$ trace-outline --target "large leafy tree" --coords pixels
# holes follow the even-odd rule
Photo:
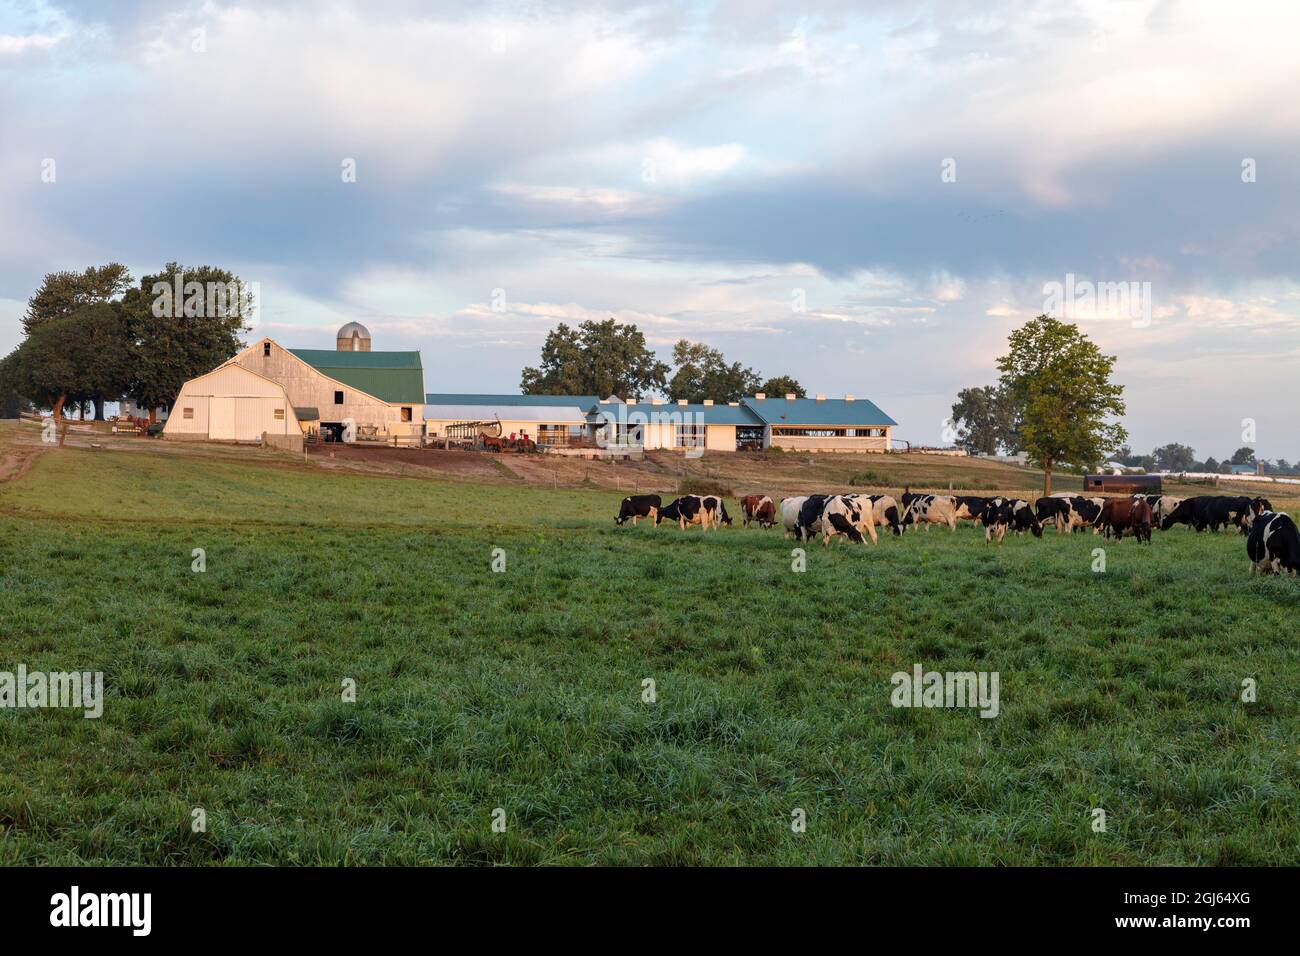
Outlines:
[[[1016,404],[1006,388],[998,386],[983,386],[963,389],[958,392],[957,400],[952,407],[952,421],[957,431],[956,444],[974,454],[997,454],[1000,448],[1012,455],[1020,450],[1019,416]]]
[[[49,320],[70,315],[88,306],[119,301],[131,286],[132,279],[126,267],[120,263],[111,262],[102,266],[91,266],[80,272],[66,270],[50,273],[45,276],[40,287],[30,298],[22,320],[24,332],[29,334],[37,325]],[[94,405],[96,418],[102,418],[104,399],[116,399],[118,395],[104,393],[86,396]]]
[[[787,375],[769,377],[758,390],[770,397],[782,397],[787,394],[793,394],[799,398],[807,397],[806,391],[795,378]]]
[[[59,427],[59,444],[63,443],[66,433],[63,411],[68,402],[79,403],[97,395],[121,394],[125,387],[131,364],[131,347],[126,322],[120,303],[102,302],[85,306],[66,314],[50,316],[34,324],[24,342],[0,363],[0,382],[20,395],[49,409]]]
[[[1156,469],[1174,472],[1192,471],[1196,460],[1194,449],[1188,446],[1176,443],[1171,443],[1153,450],[1152,455]]]
[[[1075,326],[1042,314],[1011,333],[1008,353],[997,360],[1001,385],[1006,388],[1020,413],[1022,447],[1044,471],[1044,495],[1050,494],[1052,474],[1057,465],[1095,466],[1107,453],[1127,440],[1127,431],[1114,419],[1124,414],[1123,387],[1111,381],[1115,357],[1106,355]]]
[[[645,338],[635,325],[620,325],[612,318],[603,322],[584,321],[575,329],[563,323],[549,333],[542,349],[540,367],[524,367],[521,376],[521,390],[526,394],[592,394],[604,397],[612,394],[624,398],[663,389],[669,368],[646,345]]]
[[[132,280],[127,268],[118,262],[96,267],[89,267],[82,272],[62,271],[47,274],[38,290],[30,298],[22,320],[25,333],[30,333],[35,326],[46,320],[71,314],[89,305],[120,300],[131,286]]]
[[[230,358],[242,347],[240,337],[252,315],[253,303],[251,293],[230,270],[210,266],[184,267],[173,261],[159,273],[143,277],[138,286],[126,292],[123,303],[135,349],[132,374],[127,393],[143,407],[149,408],[152,421],[156,407],[171,405],[184,382],[208,371]]]
[[[1235,450],[1230,459],[1230,464],[1237,465],[1252,465],[1256,463],[1256,457],[1253,449],[1247,446],[1244,446]]]
[[[668,386],[670,397],[697,403],[707,399],[723,402],[737,401],[743,396],[759,390],[760,378],[753,370],[737,362],[728,364],[720,351],[703,344],[680,340],[674,346],[673,361],[676,371]]]

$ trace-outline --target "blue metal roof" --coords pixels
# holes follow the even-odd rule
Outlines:
[[[575,407],[586,410],[601,400],[601,396],[589,395],[536,395],[476,393],[429,393],[424,397],[427,405],[471,405],[536,407],[537,406]]]
[[[848,427],[893,426],[898,424],[872,402],[865,399],[821,399],[809,398],[797,399],[744,397],[741,403],[753,412],[766,424],[780,426],[827,426]]]
[[[718,425],[762,426],[763,422],[754,412],[741,405],[715,404],[710,406],[694,403],[683,405],[668,401],[658,404],[650,402],[601,404],[599,400],[588,407],[588,422],[596,422],[603,413],[620,420],[620,409],[627,409],[628,420],[654,422],[657,415],[661,421],[672,422],[666,415],[689,416],[689,424]]]

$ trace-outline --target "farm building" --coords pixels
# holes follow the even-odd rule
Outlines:
[[[707,400],[702,403],[672,402],[655,399],[647,402],[624,402],[613,397],[599,401],[588,409],[587,421],[594,437],[605,443],[639,445],[648,450],[667,449],[722,451],[764,447],[765,427],[761,419],[741,403],[717,403]]]
[[[766,444],[787,450],[818,452],[853,452],[888,451],[893,429],[897,423],[871,401],[847,395],[842,399],[829,399],[822,395],[811,398],[796,398],[792,393],[780,398],[769,398],[763,392],[742,400],[742,404],[757,416],[766,429]]]
[[[525,433],[540,445],[563,446],[582,436],[586,427],[586,410],[600,400],[597,396],[430,393],[425,396],[424,416],[426,436],[435,441],[447,437],[450,431],[474,432],[473,423],[500,422],[502,435]]]
[[[303,414],[305,429],[336,440],[344,440],[349,422],[354,426],[354,436],[360,440],[419,439],[423,431],[424,382],[420,352],[377,352],[369,349],[370,337],[361,326],[351,323],[340,330],[337,342],[351,346],[348,350],[286,349],[267,337],[253,344],[230,360],[282,385],[297,409],[314,410],[315,420]],[[344,332],[355,326],[345,338]]]
[[[163,429],[164,437],[176,440],[260,442],[264,437],[295,440],[300,446],[302,431],[286,390],[278,383],[231,360],[211,372],[188,381],[183,386]]]

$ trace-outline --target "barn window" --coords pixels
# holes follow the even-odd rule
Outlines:
[[[274,409],[274,419],[277,421],[283,421],[285,417],[285,409],[281,408]]]
[[[269,357],[271,354],[271,346],[270,342],[265,342],[263,345],[263,353],[264,357]]]
[[[344,402],[344,398],[343,391],[334,391],[334,404],[338,405],[342,405]]]
[[[401,407],[401,422],[410,422],[412,419],[412,409],[409,407]]]
[[[183,419],[193,419],[193,407],[183,407]]]
[[[705,425],[677,425],[675,435],[675,447],[683,448],[703,447],[705,443]]]

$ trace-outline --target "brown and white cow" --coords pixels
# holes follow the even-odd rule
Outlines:
[[[739,499],[743,518],[743,526],[748,527],[751,521],[756,521],[761,528],[771,528],[775,523],[775,506],[771,498],[765,495],[747,495]]]

